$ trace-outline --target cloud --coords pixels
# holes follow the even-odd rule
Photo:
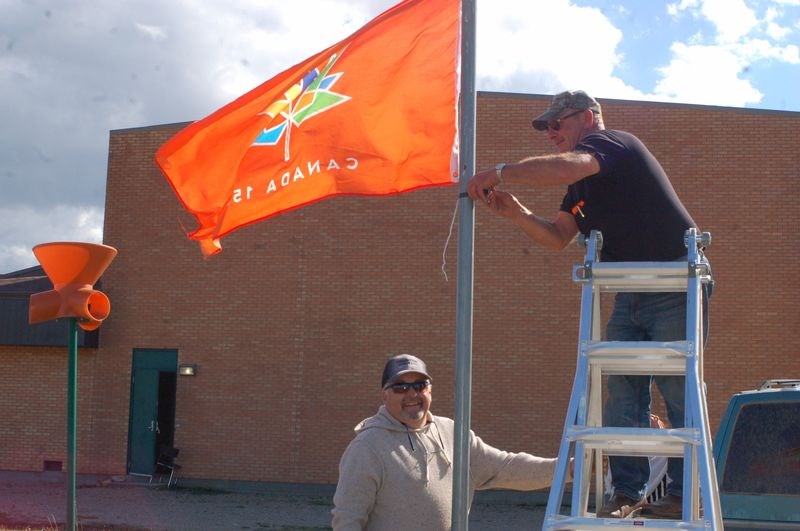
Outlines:
[[[715,25],[718,33],[716,37],[717,42],[724,43],[735,42],[747,35],[757,26],[758,20],[754,11],[747,6],[744,0],[702,0],[701,14]]]
[[[735,48],[735,53],[746,63],[753,63],[759,61],[774,60],[791,64],[796,64],[800,63],[800,56],[798,53],[798,46],[792,44],[785,46],[776,46],[772,43],[764,39],[751,39],[743,42]]]
[[[781,26],[775,23],[769,23],[766,32],[772,39],[779,40],[783,39],[793,31],[789,28]]]
[[[784,40],[794,32],[793,28],[782,25],[776,21],[785,15],[784,10],[771,5],[766,11],[764,18],[764,22],[767,26],[765,31],[770,38],[777,41]],[[800,19],[794,23],[795,28],[800,28]]]
[[[689,10],[695,8],[699,5],[700,0],[683,0],[679,3],[675,3],[667,4],[666,9],[667,13],[671,16],[676,17],[682,11]]]
[[[726,47],[715,45],[707,46],[676,43],[671,46],[673,57],[668,65],[658,69],[663,78],[658,82],[655,90],[658,95],[670,100],[712,105],[731,106],[741,106],[748,103],[757,103],[764,95],[753,87],[749,81],[739,79],[738,74],[745,68],[741,58]],[[719,90],[724,86],[726,90]]]
[[[157,26],[153,26],[136,22],[134,26],[144,34],[156,41],[162,41],[166,39],[167,35],[166,31],[162,28]]]
[[[42,209],[24,206],[0,207],[0,219],[4,219],[4,229],[0,234],[0,257],[1,273],[29,267],[37,263],[31,248],[40,243],[56,241],[82,241],[94,243],[102,243],[103,212],[101,208],[90,206],[80,206],[59,204]]]
[[[754,63],[765,61],[776,61],[794,64],[798,62],[798,47],[794,44],[783,45],[778,43],[786,38],[794,31],[779,22],[785,13],[773,5],[766,6],[762,19],[742,0],[684,0],[679,4],[670,4],[667,8],[667,13],[676,18],[685,12],[711,23],[717,31],[710,37],[701,32],[697,32],[685,42],[674,42],[671,47],[672,56],[667,65],[657,68],[661,77],[655,87],[656,97],[691,103],[736,106],[760,103],[764,95],[750,80],[739,77],[749,70]]]
[[[519,10],[519,0],[493,0],[489,9],[487,4],[479,3],[477,21],[477,58],[478,70],[476,82],[479,89],[496,91],[554,93],[567,89],[582,88],[599,97],[616,97],[620,98],[641,96],[641,93],[613,74],[623,58],[616,51],[623,35],[598,8],[576,6],[566,0],[553,0],[546,2],[526,2],[524,11]],[[591,50],[591,60],[587,60],[587,50]]]

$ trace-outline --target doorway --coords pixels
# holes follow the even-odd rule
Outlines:
[[[174,446],[175,405],[177,374],[177,349],[134,349],[132,359],[128,452],[128,473],[132,475],[152,476],[160,449]]]

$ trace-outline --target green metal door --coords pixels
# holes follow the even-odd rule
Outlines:
[[[177,350],[152,350],[134,349],[133,355],[129,433],[129,473],[135,475],[152,475],[156,460],[156,442],[159,429],[158,417],[160,373],[165,372],[175,373],[177,369]]]
[[[158,392],[159,372],[153,369],[135,369],[132,381],[132,406],[130,426],[130,465],[129,470],[130,474],[151,475],[153,471],[155,462],[155,445],[157,425]]]

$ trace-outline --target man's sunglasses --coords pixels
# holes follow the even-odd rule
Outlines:
[[[581,113],[585,112],[585,108],[584,110],[579,110],[566,115],[557,119],[552,119],[547,122],[548,129],[552,129],[554,131],[559,131],[561,128],[561,122],[566,119]]]
[[[408,383],[398,383],[387,386],[397,394],[405,394],[412,388],[418,393],[429,387],[431,383],[428,379],[423,381],[420,381]]]

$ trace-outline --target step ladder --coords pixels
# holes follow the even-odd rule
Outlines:
[[[703,335],[702,304],[702,286],[711,282],[711,272],[702,255],[702,248],[710,244],[710,234],[691,229],[686,232],[687,260],[666,262],[601,262],[602,235],[595,230],[578,242],[586,246],[585,262],[573,267],[573,280],[582,285],[580,325],[576,370],[555,472],[543,525],[544,530],[584,530],[621,528],[723,530],[702,371]],[[592,468],[595,476],[595,509],[604,506],[602,461],[608,455],[684,457],[682,520],[597,518],[589,509]],[[685,427],[671,429],[602,427],[602,379],[604,375],[685,375]],[[656,342],[602,341],[600,294],[606,292],[687,292],[686,339],[682,341]],[[575,456],[570,508],[562,510],[571,456]]]

